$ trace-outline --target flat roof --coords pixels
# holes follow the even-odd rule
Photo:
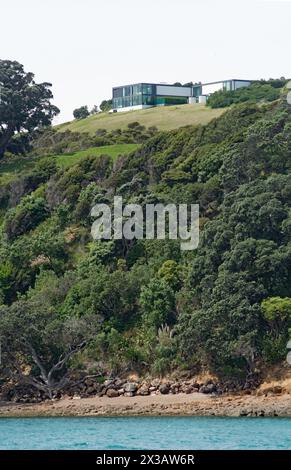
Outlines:
[[[126,85],[114,86],[113,89],[127,87],[127,86],[144,85],[165,86],[171,87],[190,88],[202,86],[211,85],[222,83],[230,81],[250,82],[254,82],[256,80],[238,79],[223,79],[225,80],[220,80],[211,82],[203,83],[198,83],[191,85],[180,85],[170,84],[159,82],[161,83],[145,82],[140,82],[128,84]]]
[[[179,85],[163,83],[143,82],[139,82],[137,83],[132,83],[130,84],[117,86],[113,87],[113,89],[127,87],[127,86],[144,85],[150,85],[159,86],[157,85],[164,86],[174,87],[185,88],[190,88],[194,86],[199,86],[202,84],[192,85]]]
[[[240,79],[224,79],[226,80],[222,80],[211,82],[201,84],[204,85],[202,86],[217,84],[231,81],[248,82],[254,82],[254,80]],[[193,87],[198,86],[200,85],[193,85]]]

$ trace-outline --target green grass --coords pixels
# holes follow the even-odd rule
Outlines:
[[[139,144],[115,144],[113,145],[98,147],[92,147],[88,149],[71,154],[65,154],[48,157],[56,159],[58,166],[62,168],[68,168],[87,156],[93,156],[108,155],[114,160],[120,155],[132,152],[138,148]],[[14,156],[16,157],[5,158],[0,163],[0,185],[7,183],[21,174],[24,174],[33,168],[37,161],[45,157],[36,157]]]
[[[88,149],[81,151],[75,153],[71,155],[58,155],[54,157],[57,161],[58,165],[64,168],[71,166],[83,158],[87,156],[95,156],[106,155],[110,156],[114,161],[119,155],[129,153],[137,149],[139,145],[137,144],[114,144],[114,145],[98,147],[92,147]]]
[[[37,160],[37,158],[22,156],[12,156],[14,157],[4,158],[0,163],[0,184],[4,184],[14,179],[18,174],[26,172],[33,168]]]
[[[155,126],[160,130],[169,130],[188,125],[206,124],[214,118],[218,117],[227,109],[212,109],[203,105],[195,104],[193,105],[184,105],[160,107],[134,111],[114,113],[109,113],[105,112],[94,115],[82,120],[75,120],[71,122],[62,124],[56,127],[61,131],[69,130],[79,132],[87,132],[91,134],[95,133],[97,129],[104,129],[111,131],[119,128],[124,130],[130,122],[137,121],[146,127]]]

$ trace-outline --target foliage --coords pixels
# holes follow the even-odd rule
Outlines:
[[[1,91],[0,110],[0,158],[2,158],[7,147],[15,133],[26,132],[31,132],[39,127],[51,125],[52,119],[59,113],[58,108],[49,102],[53,97],[50,88],[52,84],[46,83],[35,83],[33,73],[25,73],[23,65],[15,61],[4,60],[0,60],[0,87]]]
[[[94,135],[90,135],[85,132],[58,131],[54,128],[48,128],[34,134],[34,138],[31,143],[32,149],[31,154],[35,156],[68,154],[69,155],[73,154],[79,151],[83,151],[97,147],[102,147],[117,144],[136,144],[144,142],[153,136],[158,130],[154,127],[146,128],[143,126],[139,125],[131,127],[131,123],[129,123],[127,128],[123,130],[119,129],[109,132],[105,129],[98,129]]]
[[[96,334],[98,323],[95,318],[86,317],[81,320],[71,319],[63,319],[57,315],[56,310],[42,299],[41,301],[29,300],[20,300],[14,303],[10,308],[4,307],[0,308],[0,334],[2,341],[2,350],[5,360],[4,373],[9,373],[16,379],[29,384],[45,392],[52,398],[55,392],[62,389],[67,383],[68,378],[67,373],[69,359],[84,348],[91,339],[93,334]],[[30,370],[27,374],[28,365]]]
[[[223,377],[244,381],[263,364],[277,363],[283,359],[288,336],[291,290],[291,180],[290,111],[284,98],[262,105],[248,103],[236,104],[219,118],[204,126],[189,126],[167,132],[146,129],[136,121],[129,122],[127,129],[110,132],[100,128],[97,136],[78,136],[54,131],[38,132],[35,138],[35,151],[62,149],[65,154],[70,145],[92,145],[92,139],[145,139],[134,151],[113,159],[105,155],[84,154],[69,165],[56,166],[59,157],[36,160],[31,170],[0,186],[1,216],[0,249],[0,293],[3,327],[15,329],[16,320],[23,316],[23,325],[10,345],[21,360],[21,367],[30,366],[32,378],[39,378],[39,373],[31,355],[18,344],[22,328],[26,338],[30,336],[33,322],[43,330],[38,347],[46,360],[48,370],[64,351],[64,332],[71,321],[82,330],[84,322],[100,321],[88,344],[76,361],[67,361],[64,374],[77,367],[88,367],[87,360],[97,361],[109,372],[125,371],[133,368],[141,372],[164,375],[179,367],[195,369],[206,368]],[[200,245],[195,252],[181,252],[179,240],[128,240],[92,241],[90,209],[98,202],[105,202],[112,207],[114,195],[123,195],[123,203],[169,203],[200,204]],[[264,84],[276,91],[281,83]],[[73,158],[60,152],[60,157]]]
[[[73,112],[73,115],[75,119],[84,119],[90,115],[90,113],[88,109],[88,106],[81,106],[80,108],[76,108]]]
[[[275,100],[280,97],[280,88],[284,87],[286,83],[285,79],[280,80],[271,80],[268,82],[255,82],[247,87],[243,87],[233,91],[229,90],[221,90],[214,93],[209,97],[207,101],[207,105],[213,108],[227,107],[233,104],[245,102],[269,101],[270,102]]]
[[[100,105],[100,107],[101,111],[106,112],[106,111],[110,111],[112,108],[112,99],[108,99],[110,100],[103,100]]]

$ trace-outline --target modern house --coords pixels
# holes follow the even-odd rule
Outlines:
[[[112,93],[113,111],[125,111],[148,108],[158,106],[177,105],[182,104],[205,103],[209,95],[214,92],[220,90],[236,90],[239,88],[250,85],[252,81],[248,80],[242,80],[232,79],[230,80],[220,81],[202,84],[197,84],[189,86],[163,84],[143,83],[114,87]]]

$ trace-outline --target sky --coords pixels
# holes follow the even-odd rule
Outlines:
[[[291,20],[291,0],[86,0],[0,0],[1,27],[0,32],[0,59],[16,60],[23,64],[26,70],[34,73],[36,82],[46,81],[53,84],[54,103],[62,110],[56,122],[71,121],[73,109],[83,105],[99,105],[102,100],[111,98],[112,86],[141,82],[166,83],[197,81],[206,82],[233,78],[246,79],[275,78],[283,76],[291,78],[290,48],[291,44],[290,24]]]

